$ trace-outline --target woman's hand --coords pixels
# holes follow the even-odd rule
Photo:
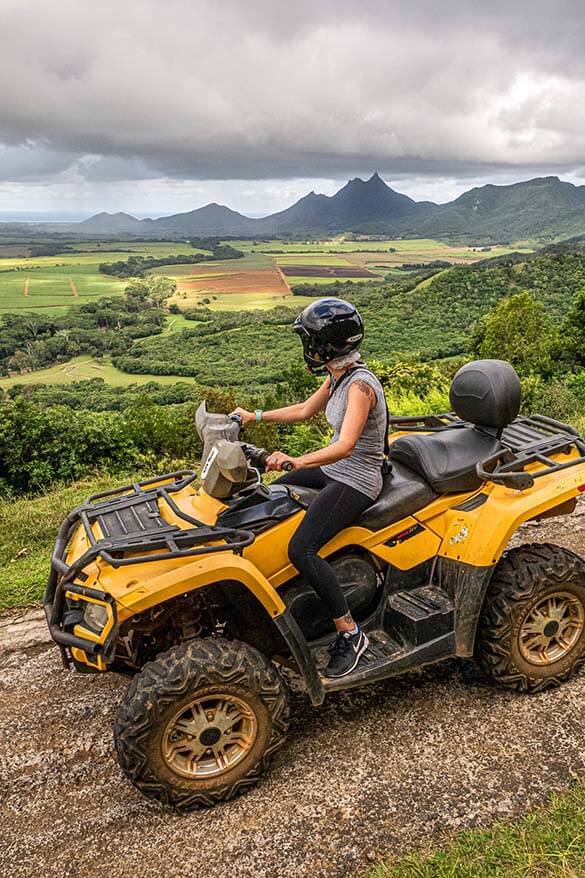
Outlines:
[[[293,457],[278,451],[274,451],[268,458],[265,465],[266,472],[283,470],[285,464],[290,463],[290,467],[287,466],[287,469],[297,469],[302,466],[301,459]]]
[[[244,428],[248,423],[255,422],[256,418],[255,413],[250,412],[240,407],[238,407],[232,411],[229,416],[232,417],[237,416],[241,419],[242,425]]]

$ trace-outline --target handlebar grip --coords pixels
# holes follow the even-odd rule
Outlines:
[[[232,420],[237,423],[241,428],[242,426],[242,419],[240,415],[239,414],[235,414],[229,416],[231,420]]]
[[[289,461],[287,461],[283,463],[282,468],[283,471],[288,472],[292,471],[294,469],[293,464]]]

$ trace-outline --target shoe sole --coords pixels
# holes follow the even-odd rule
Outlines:
[[[349,674],[354,670],[358,663],[360,658],[369,646],[369,641],[366,635],[364,633],[363,638],[364,638],[362,646],[356,654],[355,660],[351,667],[342,673],[334,675],[321,675],[325,679],[339,679]]]

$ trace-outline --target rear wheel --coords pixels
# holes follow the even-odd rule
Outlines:
[[[201,639],[171,649],[146,666],[130,685],[119,709],[115,727],[115,740],[120,764],[132,782],[145,794],[181,810],[210,806],[233,797],[258,780],[269,756],[285,741],[288,725],[288,702],[285,686],[275,666],[256,650],[243,643],[218,639]]]
[[[585,560],[566,549],[550,544],[533,544],[511,550],[500,562],[491,581],[481,615],[476,648],[476,655],[483,667],[494,680],[506,686],[525,692],[538,692],[568,680],[585,661]]]

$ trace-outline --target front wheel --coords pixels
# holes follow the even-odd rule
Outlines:
[[[171,649],[146,666],[132,681],[119,708],[115,726],[115,741],[120,764],[129,778],[144,794],[182,811],[209,806],[233,797],[259,779],[268,757],[284,742],[288,728],[289,707],[285,686],[275,666],[257,651],[244,643],[211,638],[192,641]]]
[[[511,550],[500,562],[491,580],[482,611],[476,645],[476,655],[481,665],[496,682],[523,692],[536,692],[559,685],[569,679],[585,661],[585,559],[563,548],[550,544],[532,544]]]

